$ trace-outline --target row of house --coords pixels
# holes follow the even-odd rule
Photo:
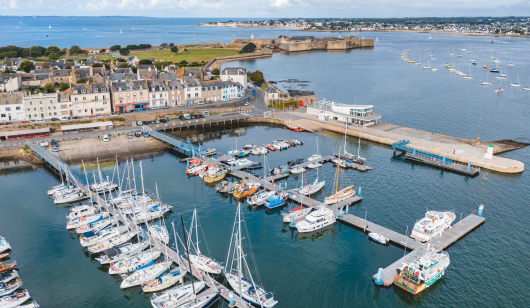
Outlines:
[[[64,117],[82,117],[139,111],[154,108],[191,105],[206,102],[224,102],[243,97],[247,86],[246,72],[245,68],[230,68],[224,69],[219,80],[203,81],[192,74],[185,76],[181,74],[169,72],[159,72],[153,67],[138,69],[135,74],[129,69],[116,69],[107,71],[102,68],[95,68],[89,67],[87,72],[82,72],[81,77],[88,80],[83,83],[75,83],[76,79],[80,77],[79,69],[69,70],[69,75],[58,74],[58,70],[45,71],[39,70],[31,74],[31,80],[47,80],[47,83],[64,82],[69,83],[70,88],[64,92],[48,93],[42,93],[30,95],[23,91],[14,91],[30,81],[23,79],[24,74],[13,74],[19,76],[2,76],[12,74],[0,74],[0,85],[2,80],[7,80],[8,87],[4,86],[7,91],[0,94],[0,121],[34,120]]]

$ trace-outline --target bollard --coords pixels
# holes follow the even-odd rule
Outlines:
[[[285,190],[287,190],[287,181],[285,181],[285,185],[283,186],[285,186]]]
[[[416,150],[414,147],[413,152],[413,156],[416,156]]]
[[[343,210],[341,206],[340,211],[340,213],[338,217],[341,218],[343,217]]]
[[[376,279],[375,278],[375,283],[378,285],[383,285],[382,277],[383,275],[383,268],[379,268]]]
[[[484,205],[480,205],[479,208],[478,214],[476,214],[480,217],[482,217],[482,216]]]
[[[467,169],[467,171],[470,171],[471,166],[471,162],[468,162]]]
[[[90,196],[92,202],[93,200],[93,192],[90,192]]]
[[[231,187],[231,182],[229,182],[229,193],[231,193],[232,192]]]
[[[361,187],[359,187],[358,194],[359,197],[361,197]]]
[[[218,155],[219,159],[221,156],[221,152],[219,152]]]
[[[295,222],[294,214],[294,212],[292,218],[290,225],[290,227],[294,228],[295,226],[294,220]]]
[[[282,182],[278,183],[279,188],[279,192],[283,191],[282,190],[282,183],[280,183]]]
[[[349,211],[349,203],[348,205],[347,203],[346,208],[345,214],[348,215]]]
[[[187,161],[187,169],[189,169],[189,158]]]
[[[446,160],[446,158],[447,157],[443,156],[442,164],[445,164]]]
[[[235,306],[234,297],[232,291],[230,291],[229,294],[229,307],[233,307]]]

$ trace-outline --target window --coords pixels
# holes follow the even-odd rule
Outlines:
[[[83,107],[88,107],[88,103],[83,103]]]
[[[127,97],[131,96],[130,95],[130,93],[127,93]]]
[[[54,112],[54,115],[57,115],[57,112]]]
[[[83,110],[85,111],[86,114],[88,111],[88,109]]]
[[[106,99],[106,95],[103,95],[103,100],[105,100]]]
[[[83,97],[83,101],[86,101],[86,97]]]
[[[99,102],[97,102],[96,101],[95,106],[99,106]]]
[[[103,105],[107,105],[107,102],[103,102]]]
[[[136,96],[136,92],[133,92],[133,96]]]
[[[40,109],[41,113],[43,111],[43,107],[41,105]]]
[[[51,110],[51,106],[48,106],[48,110]]]
[[[16,108],[17,111],[20,111],[21,109],[20,105],[19,107],[18,105]]]
[[[77,102],[78,100],[77,96],[74,100]]]
[[[51,116],[51,112],[49,112],[48,115]]]
[[[35,106],[33,109],[34,112],[37,110]]]
[[[78,114],[82,112],[81,110],[77,110],[77,112]]]
[[[31,108],[28,107],[27,110],[29,113],[31,110]]]
[[[95,96],[95,101],[98,101],[98,96]]]
[[[121,94],[120,92],[119,97],[122,98],[122,93]]]
[[[195,97],[198,97],[200,95],[197,93],[195,93]]]
[[[79,102],[78,104],[77,102],[75,105],[75,108],[79,108],[80,106]]]
[[[32,101],[30,101],[30,105],[32,105]]]
[[[53,106],[54,111],[56,108],[56,106]]]
[[[42,105],[42,101],[38,101],[40,102],[38,103]]]
[[[50,104],[53,104],[53,102],[54,101],[50,100]]]
[[[98,92],[98,89],[96,88],[94,88],[94,92]]]
[[[11,111],[11,107],[5,107],[5,111]]]
[[[6,114],[0,114],[0,117],[5,118],[6,116]]]

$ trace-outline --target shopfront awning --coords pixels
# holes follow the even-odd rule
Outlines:
[[[134,106],[136,106],[149,105],[149,102],[142,102],[138,103],[134,103]]]

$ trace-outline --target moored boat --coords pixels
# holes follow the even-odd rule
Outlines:
[[[288,199],[288,194],[286,193],[279,193],[269,197],[265,200],[264,205],[266,208],[271,209],[285,205]]]
[[[1,253],[10,249],[12,248],[5,238],[0,236],[0,253]]]
[[[22,304],[26,301],[31,297],[28,291],[24,290],[11,295],[5,296],[0,298],[0,308],[9,308],[16,307]]]
[[[316,210],[308,214],[305,219],[299,222],[295,225],[297,229],[300,233],[310,232],[318,230],[328,226],[334,224],[336,220],[335,216],[332,210],[323,206],[321,206]]]
[[[180,282],[182,285],[183,278],[186,274],[186,271],[182,271],[180,268],[167,272],[163,273],[153,279],[144,281],[142,284],[142,291],[145,293],[160,291],[168,288]]]
[[[371,238],[371,239],[381,244],[386,245],[389,241],[389,239],[380,234],[379,234],[372,232],[367,235]]]
[[[136,271],[130,275],[125,278],[121,283],[120,288],[123,289],[139,285],[141,285],[145,282],[149,281],[153,279],[167,271],[170,267],[172,262],[170,261],[165,261],[160,263],[149,266]]]
[[[260,192],[251,196],[247,199],[248,204],[253,205],[262,205],[265,201],[268,198],[274,195],[275,193],[274,191],[270,191],[264,190]]]
[[[0,297],[13,293],[16,289],[20,288],[22,285],[23,284],[21,280],[17,278],[16,280],[4,283],[0,283]]]
[[[0,264],[0,273],[3,273],[8,271],[16,267],[17,266],[17,262],[15,261],[12,262],[7,264],[4,264],[6,263]]]
[[[431,239],[441,235],[444,231],[450,228],[451,224],[456,218],[455,214],[452,212],[427,211],[425,217],[420,220],[416,222],[410,236],[415,239],[425,242],[431,240]]]

